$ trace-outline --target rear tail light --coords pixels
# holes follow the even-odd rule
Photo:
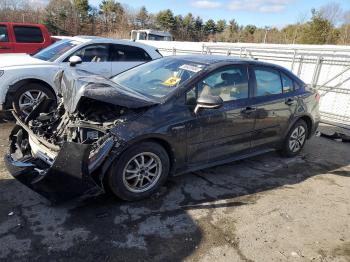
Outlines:
[[[316,102],[319,102],[320,100],[320,94],[317,92],[316,91],[315,98]]]

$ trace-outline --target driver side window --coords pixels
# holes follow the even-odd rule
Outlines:
[[[205,95],[219,96],[225,101],[232,101],[240,99],[245,99],[249,97],[248,77],[247,68],[246,66],[241,66],[237,65],[223,68],[216,71],[212,73],[207,77],[201,81],[197,84],[198,96]]]
[[[95,63],[101,62],[105,62],[109,61],[109,45],[102,44],[98,44],[96,45],[90,45],[83,48],[75,52],[72,56],[79,56],[82,60],[84,62],[97,62]]]

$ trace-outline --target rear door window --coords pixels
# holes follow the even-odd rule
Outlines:
[[[295,90],[296,90],[300,89],[304,86],[306,85],[303,85],[300,83],[296,81],[294,81]]]
[[[257,97],[273,95],[282,93],[282,83],[279,71],[275,70],[271,68],[257,67],[259,68],[254,68],[254,70],[256,81],[256,95]]]
[[[17,43],[40,43],[44,42],[44,40],[41,29],[38,27],[17,26],[14,26],[14,30],[15,38]]]
[[[152,60],[148,53],[144,50],[141,48],[132,46],[122,45],[112,45],[111,53],[111,57],[112,61],[117,62],[133,62],[144,61],[148,61]]]
[[[8,35],[7,26],[3,25],[0,25],[0,42],[9,42]]]
[[[292,79],[283,73],[281,73],[282,77],[283,90],[283,94],[284,93],[292,92],[294,88],[293,81]]]

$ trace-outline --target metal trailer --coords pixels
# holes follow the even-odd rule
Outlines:
[[[325,46],[279,45],[245,44],[229,44],[197,43],[175,42],[158,45],[153,42],[148,44],[155,45],[163,55],[200,54],[209,54],[234,56],[250,58],[275,63],[289,69],[303,80],[309,87],[317,89],[321,96],[320,104],[321,122],[319,130],[324,134],[350,140],[350,47],[333,46],[323,47]]]

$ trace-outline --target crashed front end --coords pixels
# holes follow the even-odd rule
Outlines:
[[[61,118],[57,119],[52,112],[51,114],[42,114],[34,120],[30,120],[27,124],[16,115],[17,124],[10,135],[10,152],[5,157],[5,162],[8,169],[13,176],[22,183],[48,199],[53,203],[57,203],[65,201],[83,194],[88,191],[97,189],[103,191],[103,176],[99,169],[112,150],[120,147],[120,142],[115,136],[108,132],[108,128],[101,126],[88,124],[79,119],[69,118],[68,114],[64,114]]]
[[[146,106],[149,100],[139,104],[135,94],[128,95],[128,91],[120,90],[107,80],[96,78],[83,79],[74,75],[63,76],[62,85],[63,93],[61,101],[58,106],[54,106],[54,101],[47,99],[43,99],[27,118],[22,118],[14,113],[17,123],[10,136],[10,151],[5,157],[5,162],[8,169],[13,176],[22,183],[54,203],[59,203],[78,196],[93,189],[104,191],[103,184],[104,175],[108,167],[122,149],[125,143],[115,135],[114,129],[139,115],[140,110],[135,105]],[[124,96],[122,100],[117,99]]]

